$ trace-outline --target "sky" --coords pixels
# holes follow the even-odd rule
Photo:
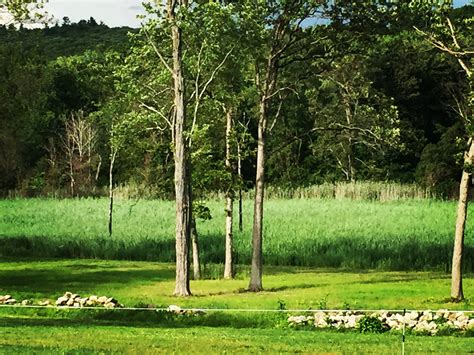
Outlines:
[[[122,26],[139,27],[141,21],[135,17],[144,13],[142,6],[142,0],[77,0],[49,0],[46,6],[47,11],[56,19],[61,23],[63,17],[69,17],[72,22],[76,22],[82,19],[88,19],[93,16],[97,22],[103,22],[110,27],[118,27]],[[470,0],[454,0],[454,4],[458,7],[467,4]]]
[[[56,0],[49,0],[45,7],[46,11],[62,24],[63,17],[68,17],[73,22],[77,22],[82,19],[88,19],[92,16],[98,22],[103,22],[110,27],[118,27],[122,26],[139,27],[141,21],[135,17],[144,13],[141,0]]]

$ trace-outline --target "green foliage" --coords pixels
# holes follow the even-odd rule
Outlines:
[[[359,320],[356,327],[359,329],[360,333],[383,333],[387,331],[388,329],[378,317],[374,316],[369,316],[367,315],[365,316]]]

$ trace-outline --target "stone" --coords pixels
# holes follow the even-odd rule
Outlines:
[[[436,312],[436,315],[437,317],[448,318],[450,312],[446,309],[441,309]]]
[[[21,303],[22,307],[23,306],[31,305],[32,303],[32,301],[30,300],[23,300]]]
[[[170,305],[168,308],[168,312],[173,312],[178,313],[182,311],[182,308],[176,305]]]
[[[66,302],[70,299],[64,296],[61,297],[59,297],[55,303],[59,306],[62,305],[66,304]]]
[[[104,306],[106,308],[115,308],[115,304],[111,302],[107,302],[109,303],[105,303]]]
[[[5,299],[4,304],[8,305],[12,305],[17,303],[17,301],[15,299],[11,298],[10,298],[6,300]]]
[[[405,317],[406,320],[417,320],[419,316],[419,313],[415,311],[413,311],[411,312],[406,314]]]
[[[73,298],[69,298],[66,303],[67,306],[72,306],[75,302]]]
[[[357,324],[358,320],[356,315],[351,315],[346,318],[346,328],[355,328]]]
[[[307,322],[307,317],[305,316],[291,316],[288,318],[288,322],[299,325],[302,324],[306,324]]]
[[[449,321],[454,322],[457,318],[457,317],[456,313],[449,313],[448,317],[447,318]]]
[[[86,303],[85,301],[85,306],[90,307],[92,307],[96,305],[96,302],[90,299],[87,299]]]
[[[423,313],[419,319],[421,321],[429,321],[433,320],[433,316],[431,312],[432,311],[427,311],[423,312]]]
[[[46,301],[42,301],[38,302],[38,305],[41,306],[49,306],[51,305],[51,301],[49,300],[44,300]]]
[[[68,299],[72,297],[72,293],[70,292],[65,292],[64,297],[68,298]]]
[[[98,303],[103,304],[107,303],[108,297],[104,296],[102,296],[98,298],[97,301]]]
[[[88,297],[89,300],[93,302],[97,302],[98,301],[98,297],[96,295],[92,295]]]
[[[464,313],[462,312],[456,312],[455,315],[456,319],[458,319],[462,317],[464,317]]]

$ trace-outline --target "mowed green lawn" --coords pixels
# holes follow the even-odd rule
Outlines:
[[[26,353],[33,354],[78,354],[98,354],[121,353],[144,354],[180,353],[184,354],[273,353],[350,354],[401,354],[401,336],[392,334],[374,334],[340,333],[325,331],[297,331],[289,329],[246,329],[201,327],[183,328],[167,328],[148,326],[91,326],[45,325],[4,326],[3,320],[1,324],[0,352],[11,354]],[[474,352],[473,338],[408,336],[405,344],[406,354],[425,354],[429,353],[450,354],[466,354]]]
[[[21,261],[9,260],[0,262],[0,294],[9,294],[18,299],[32,299],[38,301],[46,299],[55,299],[67,291],[87,296],[92,294],[113,296],[127,306],[136,306],[142,304],[152,304],[159,307],[174,304],[184,307],[267,309],[277,309],[281,300],[288,309],[346,309],[437,309],[442,308],[465,309],[467,305],[445,302],[449,297],[450,275],[443,272],[390,272],[357,270],[300,268],[296,267],[265,267],[263,283],[265,291],[257,294],[244,291],[248,285],[247,268],[241,267],[241,271],[235,280],[226,280],[218,279],[191,281],[193,297],[185,298],[177,298],[172,296],[174,288],[174,265],[166,263],[124,261],[78,260],[61,260],[37,261],[28,259]],[[464,282],[465,294],[468,298],[474,295],[474,280],[471,274],[466,274]]]
[[[67,290],[86,296],[93,294],[113,296],[127,306],[147,306],[167,307],[173,303],[182,307],[269,309],[276,310],[282,303],[289,309],[347,308],[394,309],[412,308],[423,309],[474,309],[469,303],[455,304],[444,301],[449,294],[449,275],[441,272],[391,272],[285,267],[266,267],[264,279],[265,291],[259,294],[243,292],[248,282],[246,273],[242,271],[235,280],[212,280],[192,281],[191,286],[194,296],[186,298],[171,297],[174,283],[174,268],[172,264],[145,262],[85,260],[8,260],[0,262],[0,294],[8,293],[20,300],[27,298],[36,300],[55,299]],[[162,319],[153,311],[90,311],[72,310],[0,308],[0,353],[62,353],[70,351],[74,353],[114,352],[151,353],[176,352],[180,353],[265,352],[393,353],[400,353],[400,334],[360,334],[352,332],[316,331],[289,329],[286,325],[287,314],[255,312],[209,312],[204,316],[186,319]],[[406,346],[410,352],[467,353],[474,350],[474,339],[461,337],[430,337],[409,335]],[[465,292],[468,297],[474,294],[474,275],[466,275]]]

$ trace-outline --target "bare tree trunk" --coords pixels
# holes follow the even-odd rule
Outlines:
[[[242,162],[241,149],[240,142],[237,142],[238,165],[238,169],[237,173],[239,178],[239,192],[238,190],[239,198],[239,219],[238,223],[239,227],[239,231],[242,232],[243,230],[243,204],[242,187],[241,185],[243,180],[242,175]]]
[[[226,204],[225,241],[225,256],[224,279],[232,279],[234,275],[233,254],[233,205],[234,193],[232,183],[231,183],[226,193]],[[233,175],[231,159],[231,137],[233,121],[233,113],[231,108],[226,113],[226,153],[225,166],[229,173]]]
[[[265,153],[266,133],[267,111],[265,97],[262,97],[260,104],[260,115],[258,127],[258,141],[257,156],[256,179],[254,209],[253,229],[252,238],[252,256],[251,271],[249,287],[249,291],[257,292],[263,290],[262,280],[263,268],[262,242],[263,230],[263,214],[264,192],[265,166]]]
[[[355,182],[355,175],[354,160],[353,145],[352,132],[350,129],[348,132],[349,135],[348,140],[347,157],[348,167],[347,165],[348,180],[351,182]],[[353,121],[351,105],[349,99],[343,95],[343,100],[345,109],[346,121],[348,127],[352,127]]]
[[[168,16],[172,24],[173,60],[174,93],[175,115],[174,133],[175,143],[175,148],[174,152],[175,162],[175,172],[174,176],[175,182],[176,214],[176,281],[174,295],[179,296],[187,296],[191,294],[189,284],[189,244],[191,228],[192,212],[192,208],[189,191],[190,187],[190,176],[188,173],[188,156],[185,132],[184,133],[186,120],[185,109],[185,84],[183,71],[182,50],[182,31],[176,23],[176,6],[182,5],[182,1],[168,1]]]
[[[464,169],[462,175],[459,196],[457,212],[455,235],[452,265],[452,273],[451,296],[452,300],[460,301],[464,299],[462,283],[462,265],[465,229],[470,186],[472,178],[472,174]],[[472,166],[474,159],[474,142],[471,138],[469,151],[465,153],[465,157],[464,162],[467,167]]]
[[[112,235],[113,229],[113,204],[114,200],[113,187],[113,170],[117,152],[115,149],[111,154],[110,160],[109,175],[109,214],[108,227],[109,237],[113,236]]]
[[[200,253],[199,240],[198,235],[195,218],[192,218],[191,227],[192,252],[193,264],[193,270],[194,280],[198,280],[201,279],[201,271],[200,256],[199,258]]]

